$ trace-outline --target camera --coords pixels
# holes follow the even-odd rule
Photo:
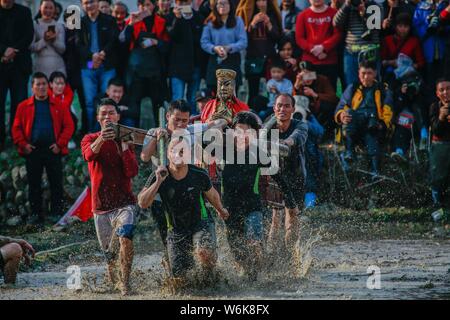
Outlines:
[[[439,18],[439,14],[437,10],[435,10],[429,15],[428,15],[426,19],[427,23],[427,32],[434,32],[438,29],[438,25],[436,25],[432,24],[432,20],[437,17],[438,18]]]
[[[350,109],[346,111],[352,116],[352,121],[348,124],[342,126],[344,132],[353,131],[365,126],[369,131],[375,131],[379,129],[379,121],[376,113],[372,112],[357,111]]]
[[[417,72],[414,72],[403,78],[401,80],[401,84],[402,86],[406,84],[407,86],[406,96],[411,99],[412,99],[420,93],[420,89],[422,85],[422,80],[420,76]]]
[[[419,92],[420,88],[420,84],[417,82],[409,82],[411,83],[407,83],[407,90],[406,94],[408,97],[412,97],[416,96]]]
[[[369,114],[368,115],[367,123],[367,127],[370,131],[374,130],[377,130],[378,128],[378,119],[376,114],[375,113],[371,113]]]

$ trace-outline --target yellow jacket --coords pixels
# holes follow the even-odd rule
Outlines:
[[[378,119],[384,122],[389,131],[393,128],[392,122],[393,114],[393,95],[386,84],[383,88],[377,81],[376,85],[377,87],[374,93],[375,97],[374,98],[376,104]],[[337,124],[341,125],[340,117],[341,113],[351,108],[353,110],[357,110],[364,99],[362,84],[353,84],[348,86],[344,92],[336,109],[334,119]],[[336,140],[340,142],[340,133],[339,131]]]

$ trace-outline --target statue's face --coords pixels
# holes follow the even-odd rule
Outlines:
[[[234,96],[235,85],[235,81],[233,80],[218,80],[217,89],[217,95],[220,100],[225,101],[229,100],[230,99]]]

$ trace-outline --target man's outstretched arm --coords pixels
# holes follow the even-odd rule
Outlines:
[[[138,198],[138,204],[141,208],[145,209],[151,206],[157,194],[162,183],[165,179],[167,176],[167,169],[161,166],[156,170],[155,174],[154,181],[148,188],[145,188],[139,193]],[[160,174],[165,171],[165,174]]]

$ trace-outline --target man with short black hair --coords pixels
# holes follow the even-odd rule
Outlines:
[[[232,121],[233,137],[233,144],[224,136],[222,158],[217,159],[224,162],[221,178],[222,200],[225,207],[230,213],[230,218],[226,220],[226,234],[229,246],[236,262],[251,282],[256,280],[260,270],[263,256],[263,240],[264,236],[263,215],[263,208],[259,188],[259,184],[262,168],[270,166],[270,161],[263,163],[261,155],[266,152],[257,145],[258,131],[260,127],[260,120],[253,112],[243,111],[236,114]],[[233,152],[231,157],[227,150],[232,148]]]
[[[442,207],[443,195],[450,177],[450,114],[449,110],[450,106],[450,79],[446,78],[437,79],[436,90],[436,95],[439,101],[431,105],[430,110],[430,118],[432,133],[432,143],[430,155],[430,169],[431,177],[432,199],[435,206]]]
[[[43,170],[45,169],[50,186],[51,194],[51,214],[58,218],[63,212],[63,178],[62,155],[68,154],[67,146],[74,132],[74,126],[69,109],[48,96],[48,81],[44,73],[37,72],[32,77],[32,88],[33,96],[19,104],[14,121],[12,129],[13,142],[17,146],[19,154],[25,158],[29,188],[29,197],[32,211],[42,223],[45,217],[42,208],[42,191],[41,187]]]
[[[229,214],[222,204],[218,193],[214,188],[206,171],[189,164],[184,154],[190,147],[185,139],[171,139],[168,148],[168,155],[169,163],[168,167],[160,166],[157,170],[149,187],[144,187],[138,197],[140,207],[147,208],[151,206],[157,194],[160,194],[165,214],[167,234],[167,250],[171,276],[183,284],[188,270],[194,266],[194,259],[198,262],[207,276],[211,275],[217,260],[215,227],[213,218],[205,206],[205,200],[209,201],[216,210],[219,217],[226,220]]]
[[[131,179],[138,174],[138,165],[131,142],[115,141],[115,133],[110,124],[119,122],[120,116],[117,104],[112,99],[102,99],[97,108],[97,119],[102,131],[86,135],[81,142],[82,155],[88,163],[92,192],[92,205],[97,235],[108,265],[107,275],[110,282],[113,286],[119,285],[122,295],[128,295],[130,291],[129,282],[134,252],[132,240],[137,217],[136,200],[132,192]],[[115,268],[117,260],[120,264],[120,279],[116,279]]]
[[[96,98],[96,105],[98,105],[101,99],[106,98],[112,99],[117,105],[119,110],[120,116],[120,123],[124,125],[132,127],[136,127],[137,125],[134,120],[134,117],[129,107],[127,96],[125,94],[125,85],[121,78],[115,77],[110,80],[107,87],[106,92],[102,94]]]
[[[285,209],[285,233],[284,240],[288,255],[292,254],[296,243],[299,238],[299,215],[300,211],[303,207],[304,195],[304,183],[306,174],[305,161],[305,146],[308,135],[308,127],[306,123],[296,119],[291,119],[295,109],[295,99],[289,94],[279,94],[275,100],[274,109],[274,116],[276,120],[276,124],[271,129],[278,129],[280,142],[290,147],[290,152],[287,158],[280,160],[280,169],[278,173],[272,177],[278,185],[283,196]],[[281,225],[281,213],[275,210],[273,212],[271,228],[269,234],[269,242],[272,246],[273,250],[277,249],[276,243],[278,232]]]
[[[224,119],[220,119],[206,123],[201,123],[189,124],[191,107],[185,100],[177,100],[170,103],[166,116],[167,126],[164,128],[154,128],[150,129],[144,142],[141,154],[141,160],[148,163],[151,159],[155,167],[160,164],[158,159],[154,156],[160,153],[158,141],[161,139],[166,139],[174,134],[178,134],[183,133],[186,129],[186,134],[190,134],[191,150],[191,164],[195,164],[196,160],[195,155],[201,156],[201,141],[196,141],[195,133],[201,133],[211,128],[223,129],[227,123]],[[153,203],[152,208],[152,214],[158,226],[163,244],[166,245],[166,238],[167,234],[164,213],[162,209],[162,203],[158,197]],[[194,150],[198,151],[196,154]]]
[[[372,175],[375,177],[379,174],[379,161],[381,153],[379,143],[379,138],[386,134],[387,130],[392,128],[393,105],[393,99],[391,91],[386,87],[376,81],[377,73],[375,64],[370,62],[365,61],[360,64],[359,69],[359,81],[349,85],[343,94],[335,112],[335,120],[337,124],[342,126],[342,132],[344,136],[346,150],[344,156],[344,160],[350,162],[354,160],[354,148],[357,140],[362,140],[367,150]]]

